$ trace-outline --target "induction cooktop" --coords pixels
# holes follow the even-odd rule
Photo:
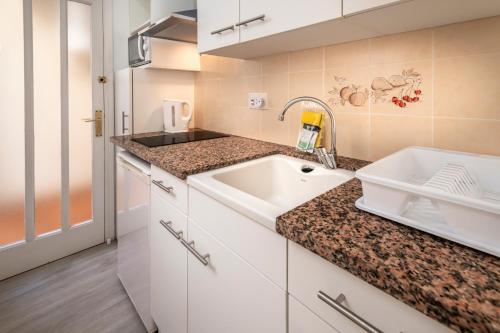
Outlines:
[[[139,143],[146,146],[150,148],[168,145],[198,141],[219,138],[224,137],[228,137],[228,134],[204,130],[191,130],[187,132],[173,133],[167,133],[155,136],[137,138],[133,138],[132,141]]]

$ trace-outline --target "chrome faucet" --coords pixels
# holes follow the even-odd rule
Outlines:
[[[336,154],[336,122],[331,108],[325,103],[319,99],[314,97],[306,96],[301,96],[303,97],[298,97],[291,100],[285,105],[282,111],[278,116],[278,121],[283,121],[286,113],[290,107],[297,103],[302,102],[311,102],[316,104],[323,108],[325,112],[326,111],[330,118],[331,124],[330,128],[331,132],[331,148],[329,152],[325,147],[315,148],[314,151],[323,165],[329,169],[337,169]]]

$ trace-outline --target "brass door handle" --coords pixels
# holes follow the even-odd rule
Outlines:
[[[102,126],[103,118],[102,111],[100,110],[96,110],[95,113],[95,118],[93,119],[89,118],[85,118],[81,120],[87,123],[93,122],[95,125],[95,136],[97,137],[101,137],[102,135]]]

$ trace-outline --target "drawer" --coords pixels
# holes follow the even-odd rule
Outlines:
[[[339,333],[338,331],[330,326],[324,321],[319,317],[299,302],[292,296],[290,296],[288,301],[289,321],[289,333]]]
[[[152,209],[151,215],[150,255],[151,271],[150,277],[151,285],[150,289],[151,295],[150,299],[151,315],[158,327],[159,332],[168,332],[187,333],[187,327],[187,251],[178,238],[177,232],[183,231],[182,237],[187,237],[187,217],[176,208],[169,204],[157,193],[153,191],[151,205]],[[135,275],[144,278],[136,270]]]
[[[186,182],[176,177],[157,167],[152,166],[151,173],[151,181],[152,185],[151,187],[152,191],[157,191],[165,200],[171,204],[176,207],[186,215],[188,211],[188,187]]]
[[[286,290],[286,268],[287,264],[286,249],[286,239],[275,232],[248,218],[197,190],[191,187],[189,189],[189,217],[225,245],[237,254],[284,290]]]
[[[187,223],[188,219],[187,216],[176,207],[175,207],[168,202],[162,194],[155,190],[151,196],[151,225],[158,224],[161,220],[168,224],[174,230],[178,232],[182,231],[182,235],[185,239],[187,236]]]
[[[289,293],[333,327],[343,333],[358,332],[365,332],[360,327],[340,313],[339,311],[317,297],[320,291],[334,300],[342,293],[347,299],[340,304],[350,311],[385,333],[412,333],[431,332],[435,333],[452,332],[451,329],[432,319],[346,271],[320,257],[299,245],[289,241]]]

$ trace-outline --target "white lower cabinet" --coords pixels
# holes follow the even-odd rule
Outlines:
[[[423,332],[442,333],[452,333],[451,329],[432,319],[346,271],[322,258],[294,242],[289,241],[288,274],[288,290],[291,296],[295,298],[331,326],[343,333],[366,332],[360,327],[363,321],[385,333],[419,333]],[[342,313],[343,309],[358,318],[355,323]],[[336,299],[342,294],[346,299],[340,300]],[[323,300],[318,297],[321,293],[323,296]]]
[[[369,325],[385,333],[418,333],[423,332],[450,333],[451,329],[430,318],[373,286],[297,244],[289,241],[209,197],[183,184],[174,184],[174,188],[180,189],[182,196],[174,197],[165,194],[160,186],[151,186],[151,314],[161,333],[352,333],[365,332],[361,326]],[[169,179],[160,175],[165,185]]]
[[[286,333],[286,292],[269,280],[190,219],[189,224],[189,239],[193,241],[195,250],[202,255],[209,254],[208,265],[203,264],[195,255],[188,254],[188,321],[189,333]]]
[[[187,231],[187,217],[161,197],[156,190],[152,190],[151,199],[151,313],[160,333],[187,333],[187,251],[173,233],[173,231],[183,231],[184,238]]]
[[[340,332],[330,326],[324,321],[319,317],[299,302],[292,296],[289,296],[289,333],[338,333]]]

